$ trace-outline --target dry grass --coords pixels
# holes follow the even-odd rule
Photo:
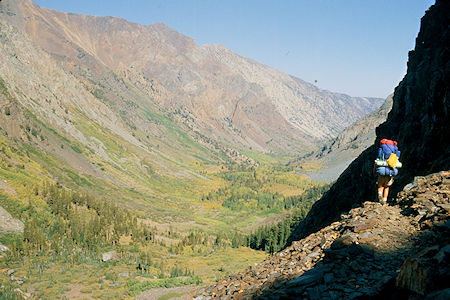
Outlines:
[[[238,248],[229,248],[215,251],[209,255],[201,256],[180,258],[177,260],[180,267],[185,267],[194,271],[194,273],[200,276],[205,284],[209,284],[223,278],[229,274],[237,272],[246,268],[254,264],[262,261],[267,257],[267,253],[255,250],[245,247]]]

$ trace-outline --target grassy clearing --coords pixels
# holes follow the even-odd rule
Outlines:
[[[316,161],[306,161],[308,162],[304,162],[301,166],[301,169],[304,171],[312,171],[321,169],[323,166],[322,167],[322,162]]]
[[[192,270],[202,278],[205,284],[209,284],[220,280],[233,273],[235,273],[263,260],[267,257],[267,253],[255,250],[245,247],[240,247],[238,248],[231,248],[214,251],[214,252],[208,255],[201,256],[181,257],[177,259],[177,264],[182,267],[185,267]]]
[[[196,284],[200,284],[202,280],[198,277],[190,277],[186,278],[175,278],[157,279],[145,281],[134,280],[130,280],[125,283],[128,289],[130,296],[136,296],[142,292],[154,288],[158,288],[162,287],[169,288],[180,286]]]
[[[183,296],[182,295],[182,294],[175,292],[171,292],[169,293],[159,297],[158,300],[168,300],[174,298]]]

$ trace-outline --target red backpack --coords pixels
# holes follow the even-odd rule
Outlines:
[[[396,146],[399,144],[395,141],[394,141],[387,139],[382,139],[380,142],[380,148],[382,144],[392,145]]]

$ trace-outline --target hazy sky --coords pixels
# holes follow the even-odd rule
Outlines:
[[[342,92],[354,96],[364,96],[385,97],[391,93],[405,74],[408,51],[413,49],[420,24],[420,20],[427,8],[435,2],[431,0],[252,0],[113,0],[106,1],[94,0],[34,0],[41,6],[67,12],[104,16],[116,16],[145,25],[162,22],[187,36],[194,38],[199,45],[212,43],[221,44],[238,54],[271,66],[315,84],[319,87],[336,92]]]

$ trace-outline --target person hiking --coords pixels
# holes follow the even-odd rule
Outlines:
[[[386,204],[389,193],[389,187],[393,184],[394,180],[394,176],[398,175],[398,170],[401,166],[401,163],[399,162],[400,152],[398,148],[397,142],[392,140],[386,139],[382,139],[380,142],[380,146],[378,150],[378,155],[375,161],[374,168],[373,172],[378,174],[378,201],[383,204]]]

